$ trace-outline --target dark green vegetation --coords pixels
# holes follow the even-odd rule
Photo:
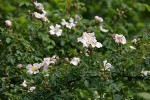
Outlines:
[[[12,100],[70,100],[122,100],[149,100],[150,96],[150,75],[145,75],[140,71],[150,71],[150,0],[39,0],[38,2],[42,3],[47,13],[46,16],[49,19],[50,23],[46,23],[34,17],[31,13],[36,12],[40,12],[35,7],[32,0],[0,0],[0,78],[1,76],[0,85],[0,99],[5,100],[9,99]],[[47,71],[40,69],[39,73],[32,75],[27,72],[26,66],[29,64],[40,63],[46,57],[51,57],[56,54],[60,57],[55,65],[51,65]],[[62,36],[58,37],[54,35],[49,34],[49,26],[52,25],[60,24],[62,19],[68,20],[71,16],[73,19],[76,14],[81,17],[80,21],[76,19],[77,23],[76,27],[70,30],[63,26],[61,28],[63,31]],[[95,48],[89,47],[88,52],[89,56],[86,56],[86,49],[81,43],[77,42],[77,38],[81,37],[83,32],[95,33],[96,40],[104,45],[102,48]],[[126,37],[127,43],[124,45],[115,43],[115,41],[112,36],[114,34],[122,34]],[[76,67],[65,60],[66,57],[71,58],[78,57],[82,60],[80,62]],[[109,63],[114,67],[110,71],[104,70],[104,66],[103,62],[106,58]],[[94,16],[100,16],[104,19],[104,23],[96,23]],[[5,26],[5,20],[8,19],[12,21],[12,27]],[[100,25],[109,30],[107,33],[101,32],[99,28]],[[32,92],[28,92],[30,86],[34,86],[37,88]],[[28,87],[24,87],[20,85],[26,79]],[[130,42],[134,39],[137,39],[137,43]],[[17,67],[18,64],[23,64],[22,68]],[[129,46],[134,46],[136,50],[129,48]],[[44,75],[49,74],[49,77]]]

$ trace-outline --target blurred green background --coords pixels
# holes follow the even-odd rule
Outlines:
[[[115,22],[117,24],[112,25],[112,29],[118,27],[118,25],[120,29],[124,31],[122,33],[128,34],[126,33],[135,34],[136,34],[144,30],[145,32],[146,30],[146,28],[150,27],[150,2],[149,0],[38,0],[39,3],[40,1],[43,5],[44,3],[45,10],[47,11],[47,15],[50,20],[55,20],[54,16],[59,17],[58,13],[60,12],[61,13],[66,11],[64,10],[68,8],[67,3],[69,1],[73,4],[68,6],[70,7],[70,14],[74,11],[73,9],[77,7],[78,7],[79,10],[75,12],[78,14],[78,13],[83,15],[83,18],[90,19],[94,19],[94,15],[95,17],[97,15],[102,17],[105,19],[106,23],[110,25]],[[16,23],[20,23],[20,26],[24,25],[26,22],[26,16],[25,12],[27,12],[33,8],[33,6],[32,4],[34,0],[0,0],[0,25],[3,26],[4,26],[4,20],[9,19],[13,21],[14,19]],[[124,25],[126,27],[122,27],[117,23],[120,23]],[[118,28],[115,30],[117,31],[119,29]],[[64,16],[66,15],[62,15],[60,16]]]

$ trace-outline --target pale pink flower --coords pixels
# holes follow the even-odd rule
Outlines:
[[[25,79],[21,85],[24,87],[27,87],[27,83]]]
[[[106,33],[106,32],[110,31],[105,29],[104,29],[102,25],[101,24],[100,29],[101,31]]]
[[[104,60],[103,63],[105,70],[111,71],[109,70],[113,67],[112,66],[110,63],[107,63],[107,60]]]
[[[80,20],[81,19],[79,15],[76,14],[75,17],[76,20]]]
[[[61,24],[64,26],[67,24],[69,23],[65,21],[67,20],[63,19],[62,18]]]
[[[22,64],[18,64],[17,66],[18,68],[22,68],[23,67]]]
[[[61,36],[62,32],[62,29],[60,29],[61,26],[57,24],[56,24],[55,28],[52,24],[50,27],[51,30],[49,31],[51,35],[57,34],[55,35],[60,36]]]
[[[131,42],[135,44],[137,44],[137,39],[133,39]]]
[[[50,22],[47,18],[48,17],[43,16],[41,19],[42,21],[47,23]]]
[[[43,17],[44,17],[44,15],[37,12],[34,12],[33,15],[35,18],[40,19]]]
[[[42,10],[40,11],[44,10],[43,4],[39,3],[37,1],[33,3],[35,4],[33,5],[35,5],[37,9]]]
[[[116,43],[117,43],[120,44],[118,43],[125,44],[126,44],[126,39],[123,35],[115,34],[114,38]]]
[[[26,68],[28,71],[27,72],[31,74],[37,74],[38,73],[41,66],[42,66],[41,62],[40,64],[38,63],[36,63],[32,65],[30,64],[27,65]]]
[[[103,22],[103,18],[98,16],[95,16],[96,23],[97,22]]]
[[[44,68],[44,70],[47,70],[49,66],[50,62],[50,57],[46,58],[45,57],[43,61],[42,64]]]
[[[67,21],[64,19],[62,19],[61,23],[64,27],[65,26],[70,29],[73,27],[77,26],[76,25],[73,18],[71,18],[70,17],[69,22],[65,22]]]
[[[74,57],[73,58],[70,62],[70,64],[72,64],[76,66],[77,66],[80,61],[80,58]]]
[[[6,26],[10,27],[11,25],[12,27],[12,22],[10,20],[6,20],[5,22]]]
[[[82,42],[84,47],[88,47],[90,44],[94,49],[94,47],[101,48],[102,46],[103,45],[99,42],[97,42],[94,32],[92,33],[88,33],[84,32],[82,36],[79,38],[77,38],[78,43],[79,42]]]

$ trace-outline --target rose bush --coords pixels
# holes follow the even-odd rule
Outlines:
[[[13,1],[5,0],[4,2],[0,1],[0,11],[2,12],[0,15],[0,55],[0,74],[1,78],[0,83],[0,98],[3,100],[18,100],[22,99],[27,100],[68,100],[72,99],[99,100],[115,100],[150,99],[150,87],[149,85],[150,81],[150,35],[149,31],[150,29],[149,16],[150,10],[149,1],[144,0],[140,1],[134,0],[130,1],[118,0],[108,0],[110,1],[102,0],[99,1],[95,0],[62,0],[32,1],[25,0],[21,1],[11,0]]]

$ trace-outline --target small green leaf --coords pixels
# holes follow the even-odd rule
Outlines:
[[[89,86],[89,82],[86,80],[85,79],[84,84],[87,88]]]
[[[9,43],[11,42],[11,38],[6,38],[6,43],[10,44]]]
[[[115,93],[114,98],[113,100],[122,100],[123,99],[122,96],[118,95],[120,94],[116,94]]]

